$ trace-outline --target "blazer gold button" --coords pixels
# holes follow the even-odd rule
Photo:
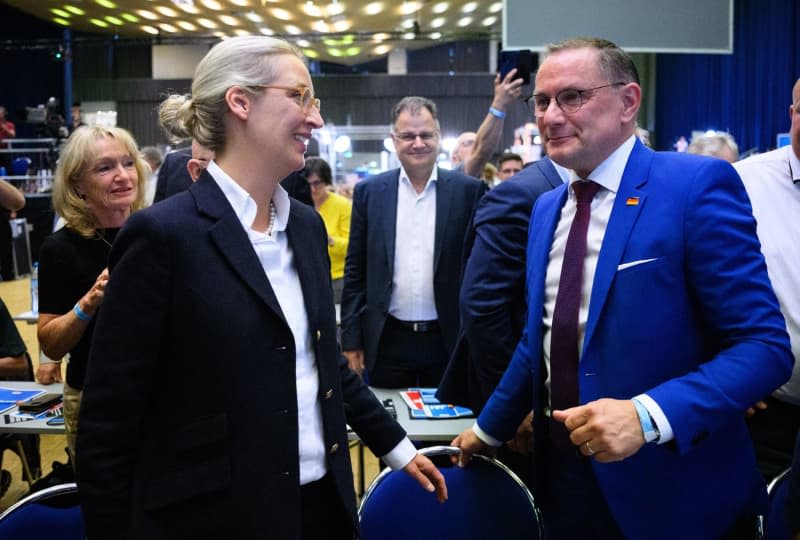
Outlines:
[[[324,399],[327,400],[331,399],[333,395],[333,391],[332,389],[328,389],[325,393],[324,395]]]
[[[338,443],[334,443],[330,448],[329,453],[332,454],[336,452],[337,451],[339,447]]]
[[[321,332],[322,331],[318,330],[316,332],[316,339],[319,341],[321,337]]]

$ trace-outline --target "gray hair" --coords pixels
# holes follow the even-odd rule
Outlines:
[[[738,146],[734,139],[729,133],[719,131],[712,133],[706,133],[693,138],[687,149],[687,153],[726,158],[722,154],[726,148],[730,151],[734,160],[738,160],[739,154]]]
[[[633,82],[640,84],[638,71],[630,55],[613,42],[601,38],[579,37],[565,40],[548,45],[547,50],[548,54],[574,49],[588,48],[597,49],[600,69],[607,77],[610,83],[619,82],[629,83]]]
[[[159,168],[163,161],[163,158],[161,153],[156,147],[152,146],[145,146],[140,149],[140,153],[143,159],[149,163],[155,164],[155,168]]]
[[[254,87],[274,81],[278,75],[274,70],[271,60],[273,56],[286,54],[293,55],[302,60],[303,56],[296,47],[281,39],[264,36],[243,36],[226,39],[214,46],[198,64],[194,76],[190,95],[173,94],[163,101],[159,108],[159,122],[169,137],[174,140],[194,139],[204,146],[218,153],[224,150],[226,139],[223,119],[226,111],[225,94],[230,87],[238,86],[252,95],[261,90]]]
[[[392,109],[391,124],[393,130],[399,116],[402,112],[406,111],[413,115],[419,114],[422,109],[427,109],[432,116],[439,130],[439,125],[438,114],[436,104],[431,100],[427,98],[416,96],[407,96],[400,100]]]

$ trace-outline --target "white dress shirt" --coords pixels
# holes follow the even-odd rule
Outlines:
[[[800,197],[800,161],[793,151],[792,146],[786,146],[770,152],[754,156],[733,165],[740,175],[750,198],[757,224],[757,232],[767,265],[768,274],[785,319],[795,362],[792,376],[789,381],[773,393],[774,398],[800,406],[800,273]]]
[[[390,316],[403,321],[428,321],[438,319],[435,301],[433,283],[434,246],[435,240],[437,184],[438,183],[437,168],[434,167],[423,191],[418,194],[412,185],[406,172],[401,168],[398,182],[397,211],[395,238],[393,285],[388,311]]]
[[[635,136],[631,136],[591,173],[587,179],[599,184],[601,188],[592,200],[590,221],[587,233],[587,249],[584,261],[582,289],[578,323],[579,347],[582,355],[584,338],[594,277],[602,243],[625,167],[636,140]],[[572,171],[567,199],[562,209],[554,234],[551,246],[545,281],[543,325],[543,355],[547,372],[545,386],[549,391],[550,383],[550,352],[553,316],[566,244],[570,228],[577,209],[577,202],[571,185],[580,179]],[[660,432],[659,445],[667,442],[674,437],[671,427],[660,406],[645,393],[634,397],[646,407]],[[490,444],[497,446],[502,443],[480,428],[476,423],[474,429],[479,438]]]
[[[228,200],[249,238],[273,289],[285,319],[293,333],[296,355],[296,391],[298,411],[298,438],[300,486],[322,478],[327,472],[322,416],[319,398],[319,381],[317,364],[311,339],[301,284],[293,260],[293,252],[285,233],[290,213],[290,202],[288,194],[281,186],[277,186],[272,199],[276,212],[276,218],[269,235],[252,229],[257,207],[253,198],[212,160],[207,169]],[[382,459],[393,469],[402,468],[411,461],[416,454],[416,449],[406,437]]]

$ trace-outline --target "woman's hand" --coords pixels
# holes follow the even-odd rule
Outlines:
[[[85,313],[91,316],[94,316],[102,303],[106,286],[109,278],[109,272],[107,267],[98,276],[95,282],[91,288],[78,302],[80,309]]]

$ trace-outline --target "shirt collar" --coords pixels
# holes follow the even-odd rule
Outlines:
[[[239,185],[236,181],[217,165],[215,161],[211,160],[208,165],[207,170],[220,188],[233,209],[235,214],[246,230],[250,230],[255,219],[257,206],[255,201],[246,190]],[[288,194],[279,183],[273,194],[272,201],[276,210],[276,221],[272,228],[273,232],[280,232],[285,230],[288,223],[290,208],[290,203]]]
[[[793,182],[796,184],[800,183],[800,159],[795,153],[792,146],[788,144],[788,150],[790,171]]]
[[[423,191],[423,192],[427,190],[434,182],[438,182],[438,167],[434,166],[430,176]],[[411,187],[409,176],[402,165],[401,165],[399,178],[401,182]]]
[[[618,191],[625,168],[636,141],[635,135],[631,135],[631,137],[624,142],[597,167],[591,172],[587,178],[599,184],[604,188],[615,193]],[[570,171],[571,175],[570,183],[581,180],[574,171]]]

